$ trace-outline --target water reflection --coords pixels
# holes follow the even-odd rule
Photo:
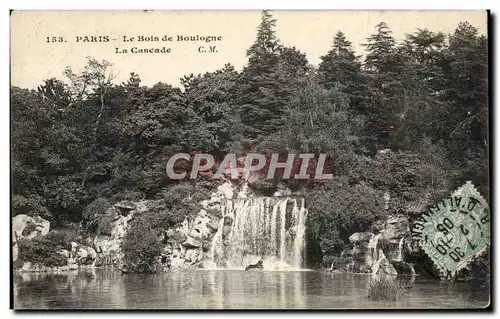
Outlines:
[[[485,307],[488,303],[489,287],[472,288],[462,283],[446,283],[414,277],[406,278],[407,294],[402,300],[390,303],[368,301],[366,297],[366,288],[370,280],[370,275],[342,274],[330,274],[312,271],[281,272],[277,271],[202,270],[180,271],[158,274],[135,274],[123,275],[112,270],[100,269],[96,271],[73,272],[65,274],[23,274],[14,276],[14,298],[16,308],[59,308],[132,309],[136,308],[157,309],[219,309],[252,308],[268,309],[293,308],[297,309],[312,308],[456,308],[472,308]]]

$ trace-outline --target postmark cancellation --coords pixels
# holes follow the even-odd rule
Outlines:
[[[490,245],[490,211],[487,202],[475,188],[472,183],[468,181],[445,199],[418,217],[412,228],[413,237],[418,239],[421,247],[443,274],[455,274],[473,260],[477,256],[481,255]]]

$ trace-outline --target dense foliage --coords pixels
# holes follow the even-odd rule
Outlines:
[[[322,56],[318,67],[308,64],[305,54],[280,42],[274,30],[276,22],[268,11],[263,11],[255,42],[247,51],[248,62],[241,72],[229,64],[213,72],[185,76],[181,81],[183,90],[161,82],[150,87],[142,86],[139,75],[131,73],[129,81],[114,85],[115,74],[111,63],[89,58],[85,69],[78,73],[68,68],[64,73],[65,79],[48,79],[36,90],[11,87],[12,131],[12,213],[38,214],[58,224],[83,221],[90,230],[106,234],[110,216],[104,214],[108,206],[119,200],[162,199],[166,208],[139,218],[126,243],[125,253],[130,255],[136,267],[149,268],[151,261],[134,254],[156,254],[156,225],[172,226],[195,209],[186,199],[195,185],[177,185],[165,175],[166,160],[174,153],[202,151],[215,153],[261,151],[327,153],[335,175],[334,181],[294,184],[293,190],[307,195],[310,215],[309,224],[325,255],[334,255],[342,250],[350,233],[365,229],[372,220],[392,212],[407,214],[420,212],[427,205],[470,179],[483,195],[488,196],[488,116],[487,39],[468,23],[463,21],[450,36],[424,29],[417,29],[398,44],[386,23],[380,22],[366,41],[364,60],[355,52],[345,34],[340,31],[335,34],[331,49]],[[32,249],[45,249],[42,242]],[[389,196],[390,205],[385,204],[385,193]]]

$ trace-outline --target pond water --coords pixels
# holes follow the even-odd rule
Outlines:
[[[98,269],[90,271],[83,271],[64,274],[15,274],[13,283],[14,309],[77,309],[81,308],[104,309],[293,309],[349,309],[398,308],[483,308],[489,304],[489,287],[476,286],[472,288],[464,283],[443,282],[417,277],[403,279],[408,287],[403,298],[395,302],[377,302],[368,300],[366,289],[371,276],[359,274],[334,274],[315,271],[253,271],[231,270],[188,270],[157,274],[131,274],[123,275],[111,269]]]

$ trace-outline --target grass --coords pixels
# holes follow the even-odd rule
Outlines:
[[[396,301],[401,299],[405,295],[405,290],[403,286],[397,281],[390,277],[386,276],[378,276],[371,280],[367,289],[368,295],[368,299],[376,301]]]

